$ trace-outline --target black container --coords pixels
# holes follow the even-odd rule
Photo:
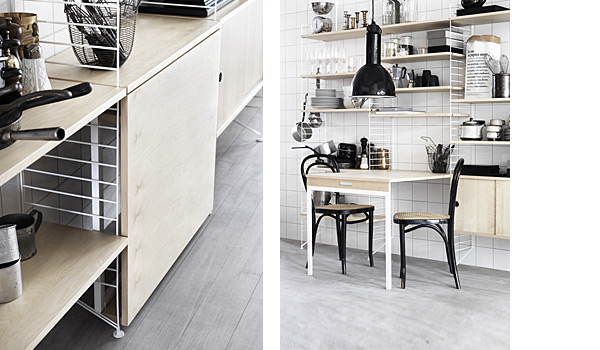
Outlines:
[[[357,150],[358,148],[356,144],[339,143],[338,147],[337,156],[338,159],[346,159],[355,160],[357,156]]]
[[[460,54],[464,54],[464,50],[460,48],[453,47],[447,46],[430,46],[432,47],[428,47],[428,53],[433,53],[448,52],[452,52]]]
[[[473,8],[469,8],[461,9],[457,10],[457,16],[461,16],[477,14],[494,12],[503,11],[509,10],[509,9],[501,6],[495,5],[491,5],[489,6],[477,7]]]
[[[462,175],[466,175],[487,176],[500,176],[500,165],[469,165],[465,164],[462,171]]]

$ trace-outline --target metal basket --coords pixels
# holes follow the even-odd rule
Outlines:
[[[449,169],[450,163],[450,155],[452,152],[452,148],[449,144],[448,146],[434,147],[426,144],[426,149],[428,156],[428,161],[430,170],[434,173],[447,173]]]
[[[68,22],[74,23],[69,25],[70,41],[77,46],[72,47],[79,62],[84,65],[117,68],[117,50],[119,55],[118,62],[120,66],[126,61],[130,54],[133,46],[137,16],[140,0],[119,0],[119,10],[115,7],[116,3],[105,0],[65,0],[64,8]],[[118,38],[119,44],[117,49],[117,17],[120,13]]]

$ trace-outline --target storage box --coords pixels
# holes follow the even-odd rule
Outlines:
[[[428,40],[432,39],[443,38],[449,38],[457,40],[463,40],[463,35],[461,32],[457,31],[451,31],[447,29],[443,29],[441,30],[428,31],[427,34],[427,38]]]
[[[461,40],[457,40],[449,38],[435,38],[431,39],[428,39],[427,44],[428,42],[428,46],[432,47],[441,46],[450,46],[460,48],[464,48],[464,42]]]
[[[464,53],[464,49],[462,48],[452,48],[449,46],[434,46],[432,47],[428,47],[428,53],[433,53],[448,52],[452,52],[460,54],[462,54]]]

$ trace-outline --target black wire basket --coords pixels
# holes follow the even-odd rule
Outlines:
[[[134,40],[136,23],[140,0],[119,0],[119,9],[115,7],[116,1],[110,2],[106,0],[65,0],[64,8],[68,22],[73,23],[69,25],[69,31],[71,42],[76,45],[90,45],[95,47],[83,46],[72,46],[73,50],[79,62],[84,65],[116,68],[117,64],[122,65],[128,58],[132,50]],[[117,35],[117,29],[108,27],[116,27],[119,14],[120,16],[119,31]],[[117,37],[120,42],[117,46]],[[117,51],[119,55],[117,60]]]
[[[450,145],[444,146],[440,144],[437,148],[429,145],[426,146],[426,149],[428,157],[428,161],[430,170],[434,173],[447,173],[449,169],[450,163],[450,155],[452,152],[452,148]]]

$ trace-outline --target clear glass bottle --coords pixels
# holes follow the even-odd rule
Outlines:
[[[400,12],[401,5],[398,0],[384,0],[383,5],[383,24],[386,25],[400,23],[400,18],[401,10]]]

